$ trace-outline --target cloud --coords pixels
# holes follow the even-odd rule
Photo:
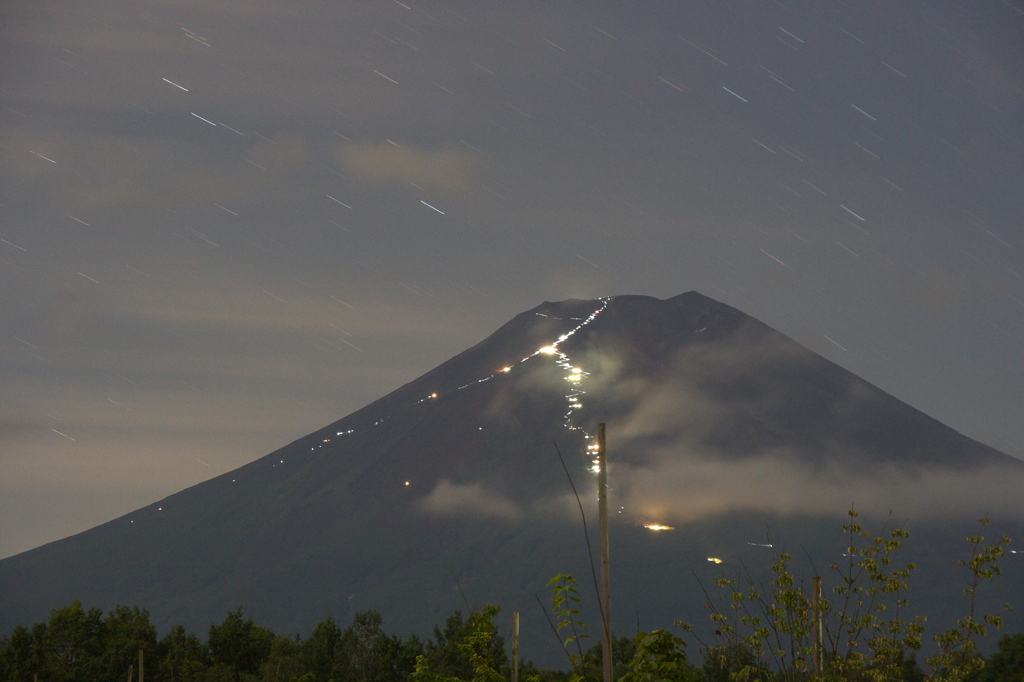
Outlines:
[[[1018,514],[1024,511],[1024,466],[959,439],[958,435],[761,324],[749,322],[720,338],[696,337],[675,354],[658,360],[657,380],[642,367],[650,352],[626,346],[613,353],[594,351],[575,357],[589,372],[584,403],[599,402],[598,414],[607,412],[609,403],[619,405],[621,416],[609,421],[612,496],[638,521],[685,523],[736,511],[775,515],[842,513],[852,505],[867,515],[895,514],[912,517],[943,518],[966,514]],[[574,514],[573,506],[562,500],[549,506]]]
[[[477,164],[476,159],[467,152],[457,149],[424,150],[385,142],[380,144],[353,144],[342,146],[337,155],[339,164],[343,171],[375,185],[383,185],[412,183],[424,188],[453,193],[465,192],[471,188]]]
[[[685,523],[728,512],[742,511],[776,515],[841,513],[852,506],[866,515],[886,515],[890,510],[903,518],[944,518],[970,513],[1020,514],[1024,509],[1019,490],[1024,489],[1024,467],[992,465],[967,472],[938,467],[923,467],[913,470],[889,464],[866,469],[855,464],[846,467],[833,458],[823,466],[811,467],[782,451],[754,459],[729,460],[706,455],[677,453],[672,457],[664,456],[651,466],[619,466],[613,473],[618,489],[617,502],[641,520]]]
[[[618,349],[616,358],[601,360],[597,351],[582,359],[584,367],[593,371],[585,389],[617,403],[623,415],[608,421],[617,438],[638,451],[671,444],[691,451],[712,452],[725,459],[757,458],[783,448],[811,463],[839,457],[878,462],[891,460],[913,462],[933,456],[924,450],[935,442],[951,443],[952,433],[940,433],[916,411],[757,321],[745,323],[707,338],[696,334],[676,352],[657,358],[657,346]],[[927,445],[918,436],[930,439]]]
[[[431,493],[420,501],[420,507],[430,513],[446,516],[464,516],[490,517],[508,520],[518,520],[521,516],[521,512],[515,503],[494,491],[485,490],[479,483],[467,484],[456,484],[446,479],[442,479]]]

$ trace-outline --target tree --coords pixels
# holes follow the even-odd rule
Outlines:
[[[339,648],[342,636],[342,632],[333,619],[328,617],[315,625],[309,637],[302,642],[300,648],[302,660],[306,670],[312,674],[314,680],[321,682],[329,682],[335,663],[335,659],[339,652]]]
[[[628,665],[636,653],[639,637],[632,639],[622,636],[612,638],[612,653],[613,679],[619,679],[628,672]],[[581,664],[574,669],[587,680],[601,680],[603,675],[603,642],[597,641],[582,657]]]
[[[810,598],[801,581],[789,571],[791,555],[780,553],[771,567],[771,587],[761,587],[749,574],[735,578],[724,577],[716,582],[727,596],[726,608],[719,609],[710,595],[715,643],[704,646],[706,672],[733,680],[779,679],[783,680],[830,679],[886,681],[923,679],[912,652],[921,647],[924,618],[906,618],[908,580],[915,566],[894,564],[894,554],[910,534],[895,527],[872,538],[857,522],[857,511],[849,511],[850,521],[843,527],[848,536],[847,562],[831,564],[835,582],[831,598],[822,597],[820,605],[824,627],[823,676],[815,677],[812,669],[814,621]],[[1004,537],[989,546],[981,534],[969,537],[972,558],[959,562],[970,571],[970,583],[963,593],[969,597],[969,614],[948,631],[933,636],[940,652],[927,660],[934,680],[966,681],[985,664],[977,650],[977,639],[986,635],[988,627],[1001,627],[999,614],[976,615],[974,597],[979,586],[1001,574],[996,563],[1009,539]]]
[[[499,606],[487,605],[479,611],[471,611],[466,619],[457,611],[447,619],[444,632],[435,626],[435,640],[427,643],[425,653],[417,656],[415,668],[412,678],[420,682],[456,682],[460,681],[485,682],[503,682],[504,678],[500,671],[507,667],[508,662],[504,650],[504,640],[498,634],[493,619],[501,611]]]
[[[582,641],[588,638],[587,625],[581,618],[582,600],[578,591],[576,578],[569,574],[557,574],[546,584],[552,594],[551,601],[551,610],[558,622],[552,625],[573,670],[569,680],[582,680],[587,677],[589,664],[582,648]],[[602,661],[600,651],[597,656],[597,661]]]
[[[702,670],[704,680],[708,682],[729,682],[734,679],[755,680],[771,680],[775,676],[760,662],[747,645],[741,642],[734,642],[729,644],[708,646],[704,650],[704,660]]]
[[[627,664],[628,672],[619,678],[623,682],[696,682],[699,678],[698,672],[689,665],[685,651],[686,643],[666,630],[654,630],[649,633],[639,633],[633,640],[634,652]]]
[[[1024,682],[1024,633],[1003,636],[998,644],[998,649],[989,659],[978,677],[978,682]]]
[[[212,660],[215,666],[226,667],[238,674],[248,673],[254,675],[259,672],[260,664],[269,656],[274,636],[273,632],[267,628],[255,624],[251,618],[243,620],[242,607],[230,612],[220,625],[211,625],[208,638],[208,644]]]
[[[117,679],[123,677],[131,665],[137,665],[139,651],[143,650],[147,674],[155,678],[158,672],[160,660],[157,654],[157,635],[155,627],[150,623],[148,611],[137,606],[130,607],[119,605],[109,612],[103,624],[103,647],[101,661],[105,679]]]
[[[182,625],[173,626],[160,642],[159,647],[161,654],[161,669],[167,679],[177,682],[198,682],[204,678],[205,672],[211,663],[209,648],[195,634],[186,633]]]
[[[47,622],[38,624],[33,629],[33,637],[41,650],[42,657],[40,675],[46,680],[56,682],[90,682],[104,679],[101,657],[103,653],[103,613],[97,606],[84,610],[79,600],[74,600],[70,606],[53,610]]]
[[[664,630],[656,630],[650,633],[639,633],[633,640],[620,636],[612,640],[613,677],[627,682],[686,681],[699,679],[699,673],[688,664],[683,640]],[[597,642],[583,654],[581,643],[587,636],[587,625],[581,618],[581,600],[575,579],[570,574],[558,574],[547,583],[552,594],[551,611],[558,620],[557,624],[551,623],[570,662],[571,671],[565,678],[570,682],[580,682],[602,679],[603,657],[602,642]]]
[[[396,682],[406,679],[414,670],[417,656],[423,651],[417,638],[413,637],[405,641],[395,635],[387,635],[382,627],[383,619],[378,612],[370,610],[356,613],[352,622],[341,635],[335,649],[335,660],[333,672],[336,679],[358,682]]]
[[[960,560],[959,564],[967,568],[971,575],[969,586],[962,591],[969,601],[969,612],[967,616],[957,621],[957,626],[932,636],[939,648],[939,653],[926,661],[937,671],[941,671],[952,682],[967,680],[985,665],[977,649],[977,639],[987,635],[989,626],[999,629],[1002,624],[1002,616],[996,613],[977,616],[976,611],[977,590],[984,582],[994,580],[1002,571],[996,561],[1004,555],[1004,548],[1012,541],[1004,536],[992,545],[984,545],[986,537],[980,534],[988,523],[989,519],[979,519],[979,534],[966,537],[971,549],[971,558]],[[1011,610],[1010,604],[1005,604],[1003,610]]]
[[[0,680],[24,680],[31,679],[34,673],[42,667],[41,651],[28,628],[19,625],[14,628],[10,636],[0,637]]]
[[[261,680],[280,682],[295,680],[303,677],[306,670],[301,654],[301,642],[299,638],[280,635],[275,635],[272,641],[269,653],[261,665]]]

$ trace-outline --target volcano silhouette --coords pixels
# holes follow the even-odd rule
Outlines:
[[[109,609],[118,603],[147,607],[161,629],[180,623],[199,633],[239,604],[258,622],[284,633],[304,633],[328,614],[343,624],[355,610],[378,609],[391,631],[425,633],[452,611],[494,602],[523,613],[523,654],[540,662],[557,663],[558,647],[535,600],[558,572],[574,572],[587,599],[590,573],[579,514],[556,449],[561,452],[588,513],[597,506],[590,450],[598,421],[608,424],[613,622],[620,634],[669,625],[681,617],[700,623],[705,599],[697,582],[712,586],[715,572],[743,565],[765,565],[779,548],[803,555],[819,569],[844,550],[843,514],[853,503],[865,514],[908,526],[920,541],[908,557],[926,565],[911,603],[942,618],[956,613],[947,602],[960,594],[956,561],[973,520],[988,512],[1001,521],[1007,534],[1018,528],[1024,464],[950,429],[734,308],[693,292],[662,300],[637,295],[546,303],[517,316],[480,343],[378,401],[243,467],[90,530],[0,561],[0,631],[44,619],[50,610],[77,599]],[[1024,583],[1014,554],[994,600],[1011,602]],[[652,533],[653,523],[675,529]]]

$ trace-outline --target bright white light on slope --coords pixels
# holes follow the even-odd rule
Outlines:
[[[558,350],[553,346],[546,346],[541,348],[536,352],[549,355],[557,354]]]

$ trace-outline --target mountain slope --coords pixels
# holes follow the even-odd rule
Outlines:
[[[971,520],[986,512],[1018,519],[1024,465],[944,426],[737,310],[693,292],[665,300],[636,296],[545,303],[517,316],[482,342],[367,407],[252,463],[84,533],[0,561],[0,631],[44,618],[48,610],[78,598],[108,608],[118,603],[146,605],[162,627],[177,623],[201,631],[240,603],[259,621],[285,632],[304,632],[329,613],[343,622],[353,610],[376,608],[395,630],[424,632],[452,610],[493,600],[526,613],[524,642],[538,661],[551,660],[554,642],[533,599],[557,571],[589,576],[576,506],[554,448],[557,443],[585,500],[592,498],[595,483],[587,452],[598,421],[608,422],[611,505],[616,511],[612,534],[616,623],[650,618],[645,627],[664,627],[676,618],[700,618],[701,595],[691,576],[707,574],[706,556],[766,563],[765,550],[756,547],[768,522],[777,539],[792,539],[823,560],[843,545],[835,533],[849,504],[883,515],[892,508],[927,540],[919,556],[948,563]],[[921,593],[941,615],[940,590],[953,574],[942,568],[925,577]],[[651,533],[641,524],[655,522],[678,526],[671,533]]]

